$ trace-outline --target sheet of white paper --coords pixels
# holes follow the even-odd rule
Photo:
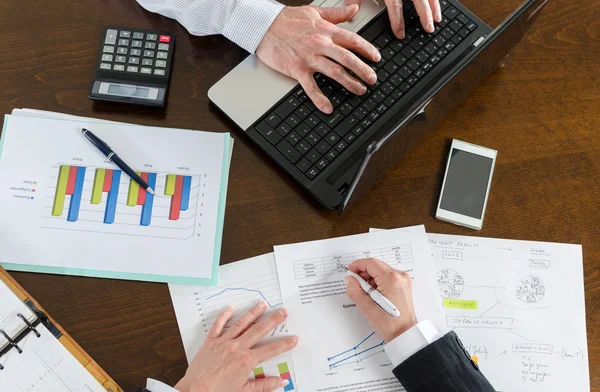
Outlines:
[[[448,327],[458,334],[470,354],[477,357],[480,368],[496,389],[502,391],[550,392],[555,391],[590,391],[584,291],[582,248],[578,245],[432,234],[427,234],[435,267],[438,302],[443,304]]]
[[[46,328],[41,325],[35,328],[41,333],[39,338],[33,333],[28,333],[18,344],[22,351],[20,355],[14,347],[0,358],[0,364],[3,368],[0,372],[0,392],[28,391],[45,392],[72,392],[76,391],[95,392],[107,392],[102,386],[67,350]]]
[[[218,314],[224,310],[230,305],[234,305],[235,309],[233,318],[227,324],[225,330],[238,318],[258,302],[264,300],[268,306],[267,315],[282,307],[281,295],[273,253],[267,254],[225,265],[219,267],[219,285],[215,287],[192,286],[169,284],[169,288],[188,363],[193,359],[202,344],[206,341],[208,332]],[[284,388],[286,392],[295,390],[295,376],[291,353],[285,353],[259,365],[266,376],[285,376],[286,368],[292,380],[291,384]],[[262,344],[281,337],[289,336],[287,325],[283,324],[273,330],[264,338]],[[254,371],[248,378],[255,378]],[[256,373],[260,374],[260,368]]]
[[[147,280],[170,281],[164,277],[211,278],[216,246],[220,242],[219,215],[221,184],[227,177],[223,173],[224,157],[229,158],[231,150],[225,150],[227,136],[223,134],[137,126],[86,119],[51,119],[29,115],[8,116],[1,163],[6,170],[0,171],[0,197],[3,201],[5,220],[12,224],[0,228],[0,256],[2,262],[94,271],[91,275],[102,276],[103,272],[122,274],[115,277],[133,278],[129,274],[137,274],[137,278]],[[106,219],[108,192],[103,190],[98,204],[91,202],[97,169],[114,168],[80,133],[82,127],[89,128],[123,156],[133,168],[156,174],[155,195],[150,220],[142,226],[141,217],[145,206],[139,203],[129,204],[129,177],[121,174],[114,223]],[[67,194],[60,216],[55,213],[54,204],[59,172],[62,165],[84,167],[85,171],[80,208],[75,220],[71,219],[71,195]],[[171,196],[165,194],[166,174],[190,177],[191,181],[188,207],[172,215]],[[94,245],[95,252],[89,252],[90,244]]]
[[[392,366],[383,349],[383,339],[373,333],[364,317],[345,293],[344,274],[338,266],[338,261],[346,265],[359,258],[373,257],[412,274],[415,306],[418,320],[429,319],[443,334],[446,330],[439,303],[435,297],[433,268],[425,232],[423,225],[401,229],[275,247],[275,256],[284,305],[289,309],[288,325],[300,338],[299,345],[293,352],[299,389],[306,392],[329,391],[376,391],[402,390],[392,373]]]

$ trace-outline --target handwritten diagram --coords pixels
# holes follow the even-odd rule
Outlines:
[[[436,271],[435,277],[439,298],[443,305],[447,326],[458,334],[468,352],[477,360],[480,367],[497,390],[516,391],[562,391],[566,390],[589,391],[589,377],[583,289],[583,272],[581,246],[575,245],[557,244],[429,234],[428,236]],[[570,290],[563,290],[566,284]]]

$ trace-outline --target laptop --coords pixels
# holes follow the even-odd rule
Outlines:
[[[498,60],[484,76],[473,74],[461,81],[469,86],[450,93],[454,77],[466,69],[465,65],[478,56],[471,55],[494,30],[456,0],[440,0],[443,18],[431,34],[424,31],[412,2],[404,1],[405,39],[399,40],[393,35],[383,1],[363,0],[359,13],[349,22],[339,25],[344,28],[356,32],[380,50],[383,59],[378,63],[368,63],[378,75],[378,81],[362,96],[356,96],[322,74],[315,74],[315,80],[334,106],[334,113],[327,115],[316,109],[297,82],[269,68],[254,55],[249,56],[209,90],[209,99],[304,189],[324,207],[342,212],[364,195],[377,181],[388,170],[460,101],[456,94],[463,96],[497,65]],[[319,0],[311,4],[326,7],[344,5],[344,0]],[[444,91],[453,98],[441,102],[435,95]],[[536,0],[525,2],[519,9],[532,7]],[[515,43],[524,35],[522,31]]]

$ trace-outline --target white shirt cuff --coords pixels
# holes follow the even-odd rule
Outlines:
[[[152,379],[148,378],[147,380],[146,389],[151,392],[178,392],[177,390],[159,381]]]
[[[223,31],[224,36],[249,52],[254,53],[273,22],[285,6],[275,1],[267,0],[242,0],[236,6]]]
[[[385,350],[393,365],[397,367],[410,357],[428,345],[440,339],[443,335],[438,332],[437,330],[429,320],[425,320],[420,322],[390,342],[385,345]]]

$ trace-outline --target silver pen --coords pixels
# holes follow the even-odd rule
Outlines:
[[[374,288],[366,281],[359,275],[349,270],[346,266],[339,262],[338,261],[339,266],[345,271],[347,275],[354,277],[358,282],[365,293],[369,295],[372,300],[383,310],[391,316],[394,317],[399,317],[400,313],[398,309],[394,306],[394,304],[376,289]]]

